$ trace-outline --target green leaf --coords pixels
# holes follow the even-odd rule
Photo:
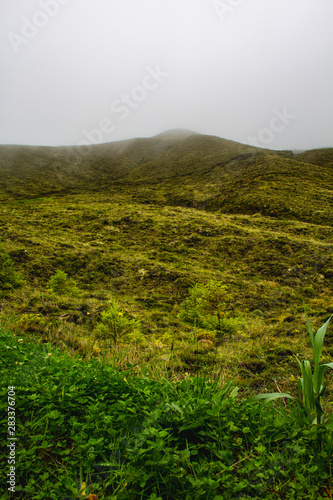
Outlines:
[[[248,402],[252,402],[251,401],[263,399],[267,402],[273,401],[273,400],[286,397],[286,398],[295,399],[294,397],[289,394],[283,393],[269,393],[265,394],[259,394],[248,399]]]
[[[57,410],[52,410],[54,411],[49,412],[47,416],[53,419],[56,419],[60,417],[61,416],[61,412]]]
[[[319,366],[323,367],[325,367],[332,368],[333,370],[333,362],[329,362],[331,363],[326,363]]]
[[[309,412],[313,411],[314,405],[314,392],[313,377],[310,363],[307,359],[305,362],[304,360],[303,375],[303,381],[302,385],[303,393],[303,402],[305,409]]]
[[[317,332],[314,340],[313,351],[313,357],[315,368],[319,365],[319,362],[322,350],[323,345],[324,337],[332,315],[331,315],[327,321],[326,320],[325,324],[320,327]]]
[[[326,370],[326,368],[332,368],[333,370],[333,363],[331,362],[332,363],[328,363],[320,365],[315,369],[314,374],[314,383],[315,391],[316,395],[319,395],[321,391],[324,374]]]

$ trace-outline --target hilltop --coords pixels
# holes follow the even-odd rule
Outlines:
[[[223,213],[256,214],[328,224],[333,220],[332,205],[333,175],[333,149],[314,150],[295,155],[290,151],[277,152],[241,144],[212,136],[202,135],[189,131],[170,131],[151,138],[136,139],[85,147],[66,147],[0,146],[0,200],[35,198],[51,195],[92,192],[130,194],[131,199],[143,203],[190,207]]]

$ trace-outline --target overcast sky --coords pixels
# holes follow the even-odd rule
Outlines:
[[[108,142],[135,137],[149,137],[169,129],[182,128],[273,149],[307,149],[333,146],[333,0],[31,0],[0,0],[1,55],[0,70],[0,144],[69,145]]]

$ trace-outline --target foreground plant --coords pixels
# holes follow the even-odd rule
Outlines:
[[[305,417],[309,417],[313,416],[313,424],[319,424],[323,423],[324,417],[324,411],[321,402],[321,400],[325,393],[326,388],[326,384],[322,385],[325,372],[327,368],[333,368],[333,362],[323,364],[319,364],[323,346],[324,337],[332,315],[329,318],[318,330],[316,334],[314,335],[305,307],[304,308],[308,329],[313,351],[313,372],[310,361],[306,360],[302,363],[296,358],[301,371],[301,376],[298,383],[298,399],[297,401],[301,408]],[[253,397],[252,400],[264,399],[268,402],[280,398],[285,398],[296,399],[289,394],[283,393],[269,393],[267,394],[260,394]]]

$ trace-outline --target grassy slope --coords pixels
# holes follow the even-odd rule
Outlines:
[[[332,165],[332,149],[320,150],[294,155],[290,152],[275,152],[244,145],[214,137],[195,134],[176,139],[168,134],[148,139],[139,139],[95,146],[89,149],[6,146],[0,146],[0,180],[3,187],[0,194],[2,199],[36,197],[52,193],[99,191],[122,191],[139,201],[202,208],[221,212],[251,214],[259,212],[265,215],[296,219],[317,223],[332,224],[332,207],[331,192],[333,188]]]
[[[0,319],[2,324],[8,322],[20,338],[2,334],[6,350],[0,361],[8,384],[13,383],[10,373],[14,364],[18,363],[15,384],[27,391],[27,397],[21,400],[20,439],[28,453],[19,455],[27,480],[36,477],[36,485],[29,485],[30,491],[57,488],[63,493],[64,477],[77,490],[80,484],[79,469],[95,475],[97,491],[110,476],[97,477],[95,467],[106,453],[104,421],[96,425],[94,411],[103,416],[118,409],[102,402],[114,393],[113,380],[103,362],[60,361],[54,353],[54,368],[47,355],[51,345],[34,348],[24,342],[30,338],[60,346],[71,355],[110,360],[118,367],[141,375],[141,383],[129,379],[131,391],[137,393],[142,385],[147,406],[149,390],[156,397],[156,389],[147,373],[151,372],[154,378],[181,379],[194,414],[188,413],[189,423],[202,421],[206,449],[215,449],[206,431],[206,420],[199,419],[198,409],[203,405],[211,422],[211,407],[201,397],[193,403],[188,373],[212,376],[218,386],[233,378],[244,395],[268,389],[296,393],[297,365],[294,357],[311,357],[302,307],[304,298],[314,327],[318,329],[333,311],[332,198],[332,150],[309,151],[298,155],[261,150],[212,137],[193,135],[181,137],[163,136],[94,147],[87,157],[77,157],[71,149],[0,146],[1,210],[0,214],[1,244],[9,253],[17,269],[23,273],[27,284],[15,290],[1,292]],[[318,471],[304,474],[310,482],[303,481],[299,463],[296,472],[286,467],[284,480],[274,469],[280,441],[267,453],[258,448],[258,430],[254,431],[254,443],[245,435],[235,443],[232,429],[225,431],[218,419],[217,424],[225,445],[226,432],[230,433],[230,464],[244,464],[230,475],[230,491],[239,484],[240,478],[252,481],[251,468],[261,474],[254,487],[262,483],[264,492],[255,491],[259,498],[275,497],[275,489],[264,490],[270,484],[291,496],[289,489],[303,487],[299,497],[317,498],[327,485],[327,464],[318,484]],[[206,283],[211,278],[226,285],[230,295],[223,311],[225,338],[220,346],[193,342],[193,327],[179,320],[180,303],[188,296],[188,288],[196,283]],[[116,356],[108,342],[95,341],[96,326],[111,299],[116,299],[127,317],[139,320],[146,342],[143,346],[122,345]],[[137,463],[132,450],[123,469],[123,457],[118,464],[123,498],[134,498],[133,470],[138,476],[138,498],[142,498],[142,456],[139,451]],[[183,417],[170,415],[168,396],[172,386],[167,382],[168,389],[162,388],[166,414],[172,419],[177,439],[172,434],[166,421],[168,446],[164,451],[173,457],[186,451],[179,440],[178,429],[184,424]],[[60,268],[77,281],[79,295],[56,294],[47,289],[48,279]],[[199,452],[200,472],[208,479],[223,480],[220,462],[210,459],[207,471],[203,465],[203,451]],[[290,436],[284,435],[281,449],[287,446],[292,457],[304,448],[303,437]],[[262,411],[260,418],[253,414],[254,425],[263,423],[262,437],[271,446],[271,431],[277,423],[265,424],[270,412]],[[142,449],[141,437],[160,424],[160,415],[149,412],[152,419],[137,430],[138,450]],[[70,411],[81,416],[79,439],[64,441],[63,432],[74,433]],[[322,361],[331,360],[333,355],[333,334],[328,330]],[[331,412],[332,375],[328,374],[325,410]],[[68,383],[69,387],[66,415],[58,391]],[[45,421],[50,423],[49,439],[57,446],[45,448]],[[94,437],[95,455],[79,449]],[[140,405],[131,406],[126,402],[129,416],[134,410],[141,423]],[[125,398],[127,382],[118,372],[120,391]],[[238,406],[228,404],[227,415],[233,410],[236,424],[242,416],[236,415]],[[70,421],[66,432],[54,416],[54,410],[64,422]],[[111,489],[120,487],[115,473]],[[147,475],[156,469],[147,460]],[[260,461],[262,452],[274,462]],[[245,409],[244,417],[250,429],[249,412]],[[26,377],[28,368],[34,372],[34,378]],[[302,466],[307,471],[312,464],[305,461]],[[101,392],[94,387],[99,376]],[[251,491],[245,482],[242,487],[247,494]],[[173,478],[173,469],[162,474]],[[92,383],[89,390],[84,384],[89,379]],[[156,449],[152,448],[151,454],[156,461]],[[118,419],[124,418],[121,406]],[[45,462],[50,475],[45,477]],[[80,396],[71,393],[80,388]],[[186,395],[180,394],[182,405]],[[285,430],[292,424],[285,421]],[[198,329],[197,334],[208,335]],[[35,377],[39,384],[36,392]]]
[[[226,376],[236,376],[238,382],[257,385],[272,384],[277,373],[286,385],[296,368],[293,360],[290,364],[290,372],[285,372],[285,365],[297,351],[306,353],[302,304],[303,297],[319,326],[332,310],[333,275],[331,197],[332,189],[331,150],[308,152],[295,156],[291,153],[266,151],[208,136],[192,135],[177,138],[164,134],[151,139],[143,139],[93,147],[88,156],[78,158],[67,148],[38,148],[3,146],[0,172],[4,182],[1,221],[3,245],[27,280],[26,286],[7,296],[1,306],[3,316],[19,317],[23,314],[40,314],[47,319],[47,328],[42,329],[42,335],[91,354],[95,327],[110,299],[115,297],[128,315],[139,320],[150,345],[145,360],[163,359],[174,342],[176,355],[169,368],[175,372],[193,370],[197,360],[191,341],[194,330],[179,320],[180,303],[187,297],[189,287],[213,279],[227,285],[231,297],[225,309],[226,329],[232,338],[217,353],[219,366],[223,363]],[[82,292],[80,297],[55,296],[46,290],[47,282],[57,269],[62,269],[77,281]],[[207,363],[215,363],[213,353],[207,352],[204,357]],[[328,338],[326,355],[332,354],[331,342]],[[314,156],[318,164],[310,164]]]

